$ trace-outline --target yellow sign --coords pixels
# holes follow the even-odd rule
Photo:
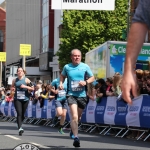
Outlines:
[[[0,52],[0,62],[6,62],[6,52]]]
[[[20,55],[27,56],[31,56],[31,45],[29,44],[20,44]]]

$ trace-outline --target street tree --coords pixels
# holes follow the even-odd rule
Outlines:
[[[64,10],[63,15],[63,20],[62,22],[63,28],[60,34],[61,34],[61,39],[60,47],[57,53],[57,56],[59,56],[59,61],[62,67],[65,64],[70,62],[70,51],[75,48],[79,49],[82,53],[82,61],[86,60],[85,59],[85,53],[93,49],[103,43],[110,40],[121,41],[123,41],[122,35],[123,31],[127,29],[127,7],[128,3],[127,0],[116,0],[115,3],[115,10],[113,11],[88,11],[82,10],[84,11],[76,10]]]

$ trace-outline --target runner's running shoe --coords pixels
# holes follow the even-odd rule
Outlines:
[[[73,133],[71,129],[70,134],[70,138],[73,139],[75,138]]]
[[[78,137],[75,137],[74,139],[73,146],[76,147],[80,147],[80,141]]]
[[[23,136],[21,135],[25,132],[24,131],[21,127],[19,130],[19,136]]]
[[[62,128],[61,128],[57,131],[61,134],[65,134]]]

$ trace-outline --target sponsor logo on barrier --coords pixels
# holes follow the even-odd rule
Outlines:
[[[139,110],[139,106],[130,106],[129,109],[129,111],[138,111]]]
[[[119,112],[123,112],[127,111],[127,107],[117,107],[118,111]]]
[[[97,106],[96,110],[99,111],[104,111],[105,107],[103,106]]]
[[[48,106],[44,106],[43,109],[43,111],[46,111],[47,107]]]
[[[127,114],[125,113],[118,113],[120,114],[117,114],[121,116],[122,114],[122,116]]]
[[[82,115],[85,114],[85,110],[84,112],[83,110]]]
[[[8,106],[5,106],[4,109],[8,109]]]
[[[35,111],[36,110],[36,106],[34,105],[32,105],[32,111]]]
[[[143,106],[142,109],[143,112],[150,112],[150,107],[147,106]]]
[[[136,116],[138,114],[136,113],[130,113],[130,116]]]
[[[32,108],[35,109],[37,107],[34,105],[32,105]]]
[[[115,107],[113,106],[108,106],[107,109],[107,111],[115,111]]]
[[[94,110],[95,108],[95,106],[88,106],[88,110]]]
[[[55,111],[55,105],[52,105],[52,112]]]
[[[148,113],[144,113],[143,116],[145,116],[150,117],[150,114]]]
[[[114,112],[107,112],[107,115],[114,115]]]
[[[31,109],[32,107],[32,105],[29,105],[28,108]]]
[[[53,107],[51,106],[47,106],[48,109],[51,109]]]
[[[38,109],[40,109],[40,106],[38,105],[35,107]]]

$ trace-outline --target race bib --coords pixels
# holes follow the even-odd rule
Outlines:
[[[66,91],[64,90],[59,90],[58,92],[58,96],[61,97],[65,97],[66,95]]]
[[[25,91],[17,91],[17,99],[25,99]]]
[[[82,91],[83,89],[83,87],[80,87],[79,84],[80,81],[71,81],[71,87],[72,91]]]

